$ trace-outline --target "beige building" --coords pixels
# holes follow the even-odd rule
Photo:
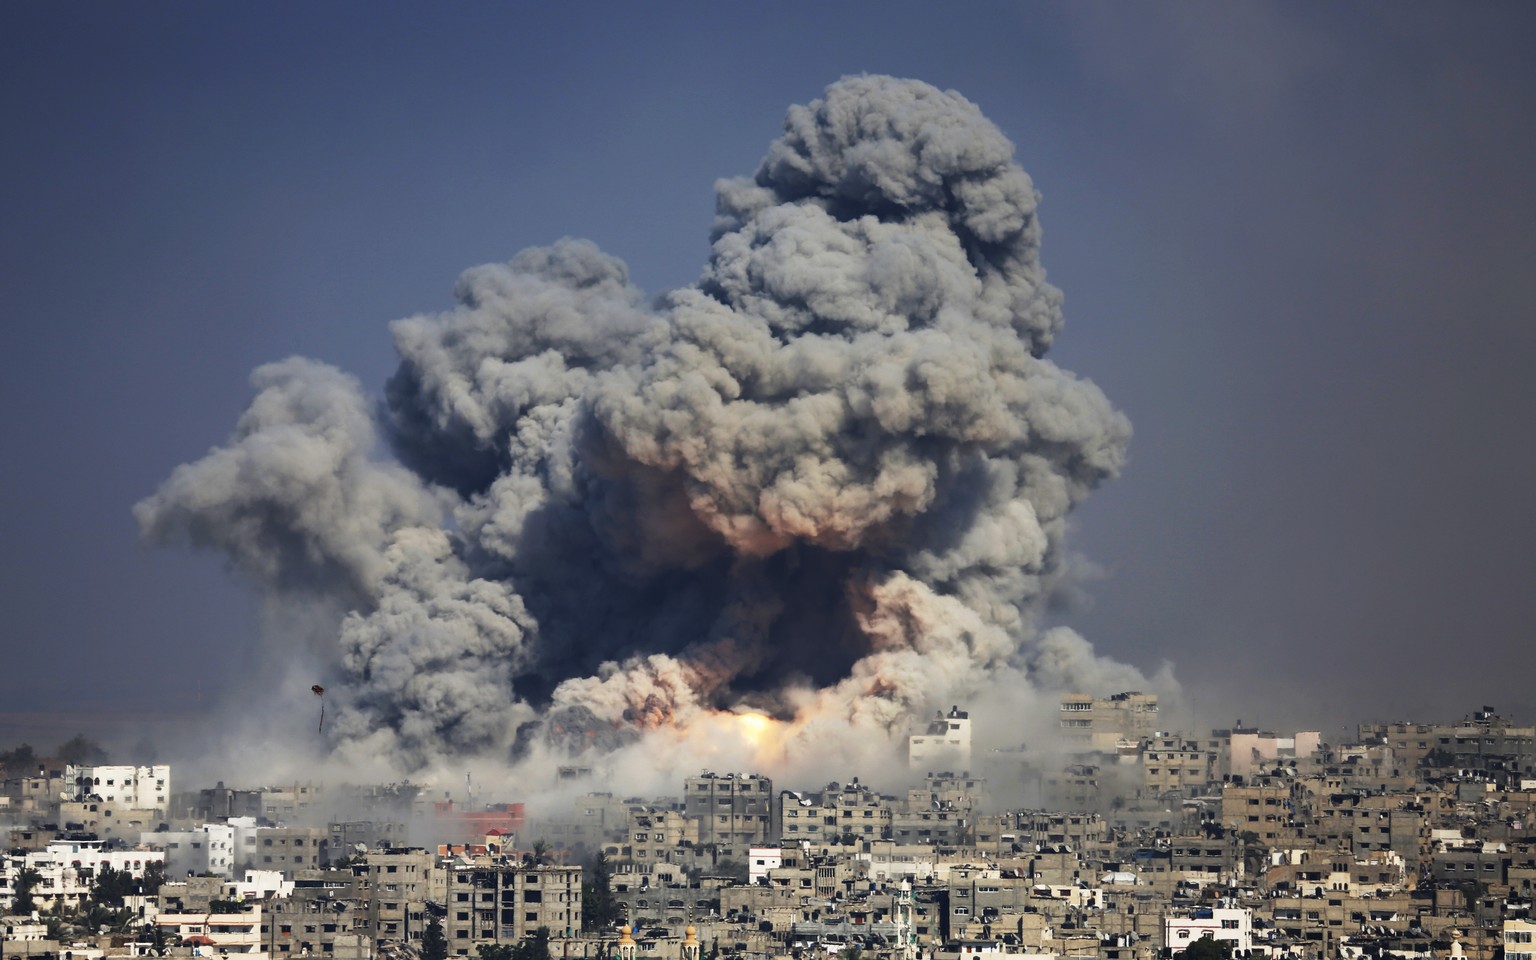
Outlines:
[[[154,919],[155,925],[163,931],[179,937],[184,941],[193,937],[201,938],[203,943],[221,956],[246,954],[265,955],[263,936],[263,910],[261,904],[251,904],[239,912],[198,913],[160,913]]]
[[[1190,795],[1200,790],[1216,778],[1217,758],[1215,753],[1205,748],[1199,742],[1176,736],[1155,736],[1143,742],[1140,755],[1142,768],[1143,788],[1157,795],[1172,793]]]
[[[1536,960],[1536,921],[1525,919],[1510,919],[1504,921],[1502,927],[1502,936],[1505,960]]]
[[[815,845],[836,843],[848,837],[864,841],[890,836],[895,798],[881,795],[855,779],[848,784],[830,783],[819,793],[781,792],[779,799],[777,835],[784,844],[807,841]]]
[[[1106,801],[1106,792],[1101,787],[1101,780],[1105,779],[1104,771],[1100,766],[1092,764],[1070,764],[1062,769],[1047,773],[1043,780],[1044,796],[1046,803],[1055,808],[1066,810],[1097,811]]]
[[[425,849],[393,849],[368,854],[366,868],[368,880],[368,921],[373,937],[379,940],[418,942],[425,927],[425,902],[431,898],[431,884],[436,858]]]
[[[777,819],[774,813],[775,799],[771,779],[755,774],[747,775],[706,773],[686,780],[684,814],[697,823],[697,843],[715,845],[721,855],[745,860],[752,846],[759,846],[769,841]]]
[[[523,866],[498,857],[451,862],[444,867],[446,890],[444,930],[452,956],[474,956],[481,945],[494,944],[514,945],[543,927],[554,940],[576,936],[581,929],[581,868],[576,866]]]
[[[279,787],[265,787],[260,790],[260,815],[268,820],[276,822],[301,819],[307,811],[323,798],[323,785],[305,782]]]
[[[1284,785],[1242,785],[1229,782],[1222,791],[1221,812],[1222,823],[1240,834],[1254,834],[1259,842],[1267,846],[1273,846],[1280,840],[1289,838],[1296,832],[1290,829],[1290,789]]]
[[[628,811],[627,830],[624,842],[606,845],[605,852],[615,860],[630,861],[640,864],[664,863],[684,859],[683,853],[692,854],[692,848],[699,843],[700,821],[686,817],[682,811],[654,806],[635,806]]]
[[[1154,695],[1131,691],[1119,693],[1105,699],[1096,698],[1085,694],[1066,694],[1061,697],[1059,728],[1067,749],[1072,752],[1118,753],[1123,743],[1135,743],[1154,735],[1158,731],[1159,713],[1158,698]]]
[[[64,801],[59,804],[59,818],[66,830],[95,834],[101,840],[123,840],[130,843],[137,843],[143,833],[153,831],[165,822],[163,809],[135,808],[95,799],[79,801]]]
[[[1388,746],[1392,751],[1394,760],[1400,767],[1413,768],[1418,766],[1435,745],[1435,730],[1434,725],[1403,722],[1362,724],[1357,728],[1358,738],[1362,743],[1378,743]]]
[[[375,940],[371,932],[365,903],[345,888],[307,887],[304,894],[272,899],[264,903],[261,929],[265,953],[274,960],[291,957],[324,957],[330,960],[366,960],[373,956]]]
[[[299,871],[318,869],[328,863],[328,830],[318,827],[258,827],[254,833],[255,845],[247,851],[246,860],[241,866],[248,869],[281,871],[285,879],[293,879]]]

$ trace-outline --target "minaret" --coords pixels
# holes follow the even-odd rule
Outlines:
[[[620,937],[617,947],[619,960],[635,960],[636,956],[637,945],[631,936],[632,928],[628,925],[622,925],[620,929]]]
[[[697,932],[696,927],[690,924],[685,928],[685,939],[682,945],[682,960],[700,960],[700,945],[696,937]]]
[[[896,929],[897,951],[896,955],[906,960],[914,960],[917,954],[913,918],[912,888],[909,882],[903,879],[899,886],[894,908],[894,921]]]

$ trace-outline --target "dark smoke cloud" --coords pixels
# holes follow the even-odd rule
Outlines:
[[[135,506],[134,512],[146,537],[162,542],[179,540],[222,551],[242,573],[268,589],[286,592],[316,592],[349,604],[365,604],[376,594],[386,566],[383,554],[390,531],[409,526],[438,526],[444,513],[441,501],[407,470],[370,459],[378,440],[371,406],[354,378],[324,364],[299,357],[259,367],[251,378],[258,395],[240,419],[229,443],[196,462],[178,467],[156,493]]]
[[[1040,268],[1036,193],[1005,138],[968,100],[914,81],[859,76],[832,85],[821,100],[793,110],[754,178],[721,181],[711,255],[699,281],[649,307],[620,262],[583,241],[565,240],[463,275],[452,312],[398,321],[391,329],[402,360],[376,418],[349,377],[299,359],[257,371],[258,398],[229,445],[178,471],[136,511],[147,536],[218,548],[268,592],[335,591],[347,609],[335,658],[339,740],[413,768],[441,756],[504,751],[543,717],[555,742],[624,745],[631,729],[673,729],[746,705],[793,722],[809,744],[840,731],[902,733],[910,720],[999,676],[1029,692],[1140,675],[1096,657],[1080,637],[1037,633],[1037,618],[1062,571],[1064,523],[1070,508],[1121,465],[1131,427],[1096,388],[1043,358],[1061,326],[1061,297]],[[403,469],[372,458],[378,421]]]

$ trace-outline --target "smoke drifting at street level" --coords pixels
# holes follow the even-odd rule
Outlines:
[[[788,755],[859,756],[940,704],[958,702],[989,684],[1010,684],[1016,703],[1041,690],[1145,682],[1134,669],[1100,658],[1069,630],[1037,635],[1036,616],[1060,571],[1065,515],[1121,464],[1131,427],[1096,388],[1042,358],[1061,326],[1060,299],[1038,262],[1037,197],[1010,144],[965,98],[917,82],[863,76],[834,83],[821,100],[793,110],[754,178],[720,182],[711,256],[699,281],[650,309],[618,260],[572,239],[463,274],[452,312],[397,321],[391,330],[403,362],[387,385],[382,428],[401,466],[372,459],[375,426],[357,383],[321,363],[293,359],[256,371],[257,398],[228,445],[179,470],[135,511],[148,537],[222,549],[272,596],[334,599],[345,610],[327,688],[339,715],[327,731],[343,745],[413,768],[446,756],[592,745],[609,752],[706,731],[715,743],[762,744],[765,726]]]

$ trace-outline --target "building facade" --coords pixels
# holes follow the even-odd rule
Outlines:
[[[482,944],[514,945],[543,927],[554,938],[573,938],[581,929],[581,894],[582,872],[581,867],[544,865],[526,866],[501,858],[481,858],[469,861],[459,860],[444,866],[446,916],[442,922],[452,956],[473,956]]]
[[[712,844],[724,855],[746,858],[749,848],[769,842],[777,818],[775,814],[776,797],[770,779],[756,774],[744,775],[706,773],[698,777],[688,778],[685,787],[684,813],[686,817],[697,822],[698,844]]]

